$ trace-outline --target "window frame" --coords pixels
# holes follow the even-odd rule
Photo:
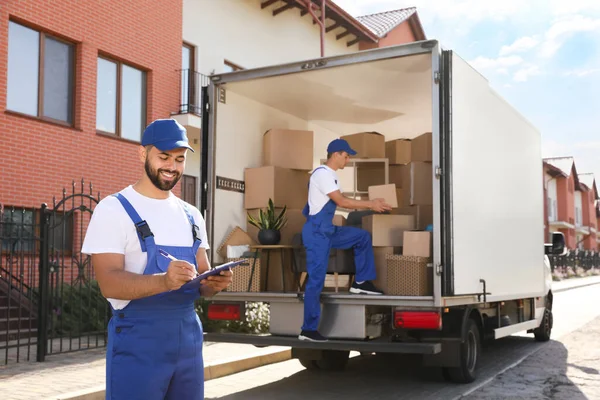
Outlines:
[[[77,66],[78,48],[77,43],[53,34],[48,33],[42,29],[37,28],[17,20],[9,19],[9,24],[13,23],[32,30],[38,33],[39,37],[38,70],[38,90],[37,115],[33,115],[17,111],[11,110],[8,106],[8,101],[6,105],[6,111],[12,114],[73,128],[75,126],[77,97],[76,99],[77,87]],[[57,41],[70,46],[73,51],[73,58],[71,63],[72,73],[70,76],[70,93],[72,102],[71,107],[71,122],[64,121],[45,116],[43,112],[44,100],[44,77],[45,67],[44,62],[46,42],[46,36]],[[10,55],[10,51],[7,47],[7,62]],[[8,97],[8,70],[7,72],[7,94]]]
[[[101,130],[95,127],[96,133],[113,138],[125,141],[140,144],[142,132],[140,132],[140,137],[138,140],[134,140],[122,137],[121,127],[122,83],[122,69],[123,65],[138,70],[143,74],[142,83],[142,91],[141,95],[143,100],[143,117],[142,126],[145,127],[148,122],[148,100],[147,87],[148,71],[131,63],[125,62],[118,59],[102,53],[98,53],[96,60],[101,59],[116,64],[117,68],[116,87],[116,112],[115,116],[116,120],[114,133]],[[95,111],[96,115],[98,111],[97,102]],[[98,76],[96,76],[96,86],[98,83]],[[98,101],[97,94],[96,96],[96,102]]]

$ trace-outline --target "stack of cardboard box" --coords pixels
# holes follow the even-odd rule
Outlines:
[[[392,213],[374,215],[362,218],[362,227],[371,233],[373,242],[377,275],[375,283],[387,294],[394,295],[420,296],[429,295],[432,283],[430,262],[431,254],[431,232],[424,231],[433,221],[432,180],[432,133],[426,133],[412,140],[402,139],[385,142],[384,137],[376,132],[367,132],[344,137],[357,152],[356,158],[387,158],[389,165],[389,183],[386,184],[383,167],[375,163],[360,165],[357,171],[357,188],[361,191],[368,191],[370,199],[383,197],[392,207]]]
[[[290,245],[294,236],[302,231],[303,226],[306,220],[302,214],[302,210],[308,200],[308,191],[309,173],[313,168],[313,151],[314,135],[313,131],[281,129],[271,129],[263,135],[262,167],[245,169],[245,194],[244,205],[247,212],[258,219],[260,209],[266,209],[271,198],[277,215],[286,207],[287,224],[280,230],[281,236],[280,245]],[[265,290],[281,290],[281,257],[277,254],[269,258],[269,281]],[[259,229],[247,223],[247,231],[251,238],[257,242]],[[293,289],[294,280],[292,274],[286,273],[286,289]],[[264,272],[266,266],[266,261],[264,255],[261,259],[261,265]],[[285,264],[291,264],[291,260],[284,259]],[[289,252],[284,253],[285,258],[289,258]]]

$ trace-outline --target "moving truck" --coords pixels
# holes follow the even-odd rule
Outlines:
[[[437,40],[426,41],[213,76],[204,96],[202,177],[205,213],[213,265],[227,260],[216,251],[229,232],[238,226],[245,230],[248,225],[242,190],[245,170],[262,166],[264,132],[277,128],[314,131],[313,168],[321,164],[327,144],[334,138],[359,132],[378,132],[388,141],[431,133],[432,250],[430,267],[431,293],[418,296],[395,295],[371,296],[350,294],[347,290],[323,292],[320,331],[332,340],[318,343],[297,340],[303,313],[302,291],[225,291],[212,298],[213,317],[227,320],[242,314],[245,302],[264,302],[270,304],[271,334],[206,333],[206,340],[291,347],[293,356],[309,369],[343,369],[351,352],[421,354],[425,365],[442,367],[447,380],[464,383],[475,381],[482,340],[502,338],[519,332],[532,332],[537,340],[548,341],[552,327],[551,271],[547,255],[564,253],[564,236],[555,233],[550,244],[544,244],[541,133],[491,88],[487,79],[451,50],[443,50]]]

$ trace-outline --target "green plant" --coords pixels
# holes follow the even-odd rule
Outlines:
[[[287,222],[286,214],[287,208],[285,206],[279,215],[276,215],[274,204],[272,200],[273,199],[269,199],[268,207],[266,210],[260,209],[259,212],[258,218],[253,217],[249,212],[247,215],[247,219],[250,224],[256,227],[260,230],[274,230],[278,231],[282,228],[286,226]]]
[[[247,302],[245,308],[245,314],[242,320],[238,321],[213,321],[208,318],[208,306],[212,301],[202,298],[196,303],[196,311],[202,323],[204,332],[217,333],[235,333],[258,334],[269,332],[269,304],[257,302]]]

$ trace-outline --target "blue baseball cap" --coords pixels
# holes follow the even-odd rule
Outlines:
[[[344,151],[348,153],[350,155],[356,155],[357,153],[356,151],[352,149],[346,140],[342,139],[336,139],[329,143],[329,144],[327,148],[327,153],[332,153]]]
[[[143,146],[152,145],[162,151],[167,151],[179,148],[186,148],[194,152],[194,149],[189,145],[186,130],[183,126],[173,119],[157,119],[147,126],[143,133],[141,144]]]

